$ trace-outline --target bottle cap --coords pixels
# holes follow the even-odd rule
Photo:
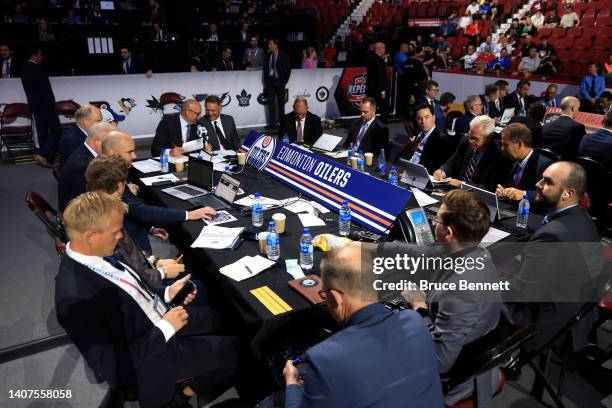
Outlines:
[[[255,198],[259,198],[260,197],[260,193],[259,192],[255,192],[254,195]]]
[[[274,221],[270,221],[268,224],[269,229],[274,229],[275,227],[275,223]]]
[[[343,205],[348,205],[349,203],[349,201],[345,199],[344,201],[343,199]]]
[[[392,170],[397,170],[397,167],[396,166],[392,166]]]
[[[304,228],[303,233],[305,234],[309,234],[309,228],[305,227],[307,228]]]
[[[523,199],[528,199],[528,194],[524,194],[523,197]]]

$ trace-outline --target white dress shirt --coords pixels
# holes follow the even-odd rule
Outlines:
[[[89,151],[90,151],[94,158],[96,158],[98,155],[96,151],[91,148],[91,146],[89,146],[87,142],[84,142],[84,144]]]
[[[180,113],[179,115],[181,130],[181,135],[183,143],[187,142],[188,141],[189,133],[189,125]]]
[[[436,127],[435,126],[435,125],[427,132],[426,133],[421,132],[417,135],[417,139],[422,133],[424,134],[424,136],[420,141],[415,150],[410,160],[411,163],[416,163],[416,164],[420,163],[420,159],[425,145],[429,137]]]
[[[212,125],[216,132],[215,123],[216,123],[218,127],[221,131],[224,134],[219,136],[219,141],[220,149],[224,148],[220,140],[222,136],[226,141],[227,139],[227,138],[225,130],[224,130],[220,116],[218,118],[212,121],[211,122]]]

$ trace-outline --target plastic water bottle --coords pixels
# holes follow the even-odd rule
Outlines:
[[[166,148],[162,148],[160,156],[161,170],[162,173],[168,173],[169,171],[169,149]]]
[[[339,235],[344,236],[348,236],[350,232],[351,222],[351,213],[348,200],[344,200],[339,212]]]
[[[226,173],[230,171],[230,167],[229,165],[225,165],[224,173],[225,171]]]
[[[351,158],[353,157],[354,153],[354,147],[353,143],[350,143],[348,151],[347,160],[347,165],[350,166],[351,164]]]
[[[275,221],[270,221],[268,225],[269,226],[268,230],[268,234],[266,239],[267,255],[268,259],[275,261],[279,259],[280,255],[280,240],[278,235],[275,230]]]
[[[363,156],[359,155],[357,161],[357,167],[358,171],[363,172],[365,171],[364,164],[364,160]]]
[[[381,149],[378,159],[378,171],[380,176],[384,176],[386,171],[386,158],[385,154],[384,149]]]
[[[286,132],[284,132],[282,140],[284,143],[289,144],[290,142],[288,135],[288,133]]]
[[[260,196],[260,192],[255,192],[253,202],[251,207],[252,213],[252,225],[255,227],[261,227],[263,224],[263,207],[261,203]]]
[[[519,203],[516,220],[516,224],[517,228],[526,229],[528,224],[529,210],[530,212],[530,205],[527,194],[525,194]]]
[[[388,178],[388,182],[391,184],[396,185],[398,184],[398,174],[396,166],[392,166],[391,170],[390,170]]]
[[[307,270],[312,269],[314,261],[313,252],[313,246],[312,239],[309,232],[309,228],[304,228],[303,234],[300,241],[300,265],[302,269]]]

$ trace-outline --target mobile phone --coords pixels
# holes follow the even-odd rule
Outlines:
[[[185,283],[185,284],[169,303],[172,308],[183,305],[186,298],[189,294],[195,291],[196,285],[190,280]]]

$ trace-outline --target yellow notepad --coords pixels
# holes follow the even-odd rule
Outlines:
[[[281,314],[292,310],[292,308],[274,292],[267,286],[263,286],[252,290],[249,292],[254,295],[273,315]]]

